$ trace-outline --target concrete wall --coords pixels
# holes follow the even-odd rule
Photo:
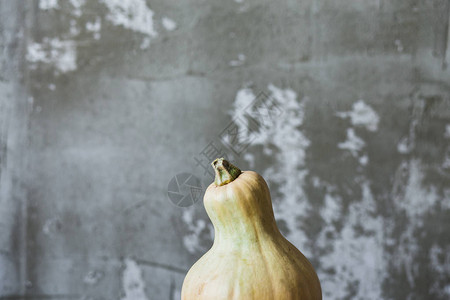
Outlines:
[[[173,204],[168,197],[168,184],[177,173],[190,173],[206,187],[213,180],[200,164],[208,164],[212,145],[241,167],[262,173],[270,185],[277,221],[282,232],[311,260],[321,279],[324,299],[448,299],[450,295],[450,100],[449,1],[384,1],[287,0],[269,1],[66,0],[0,1],[1,40],[0,103],[0,299],[96,299],[150,300],[178,299],[185,272],[212,245],[213,231],[200,200],[184,208]],[[226,144],[232,128],[240,132],[237,141]],[[259,103],[270,104],[270,111],[258,111]]]

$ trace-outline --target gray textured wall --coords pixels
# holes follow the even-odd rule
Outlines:
[[[212,179],[194,159],[206,163],[208,146],[215,146],[243,169],[257,170],[270,184],[277,220],[283,233],[309,258],[319,273],[325,299],[450,299],[450,72],[449,27],[450,1],[299,0],[261,1],[74,0],[4,1],[0,2],[0,299],[69,299],[111,299],[134,300],[178,299],[185,272],[211,245],[214,234],[201,202],[183,208],[172,204],[167,195],[168,183],[179,172],[193,173],[206,186]],[[253,108],[257,96],[271,104],[271,115],[258,114]],[[230,127],[240,132],[237,141],[226,143]]]

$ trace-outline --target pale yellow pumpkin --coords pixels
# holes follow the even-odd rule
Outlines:
[[[258,174],[252,171],[246,171],[242,172],[237,168],[223,159],[217,159],[212,163],[216,173],[216,180],[207,188],[204,198],[204,205],[208,215],[214,225],[215,236],[212,248],[199,259],[191,268],[185,278],[182,289],[182,300],[220,300],[224,299],[255,300],[322,300],[320,283],[315,271],[310,263],[300,251],[284,238],[277,227],[274,216],[269,190],[265,180]]]

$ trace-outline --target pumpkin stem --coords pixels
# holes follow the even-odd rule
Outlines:
[[[215,171],[215,182],[216,186],[221,186],[229,183],[233,181],[241,174],[241,170],[223,158],[217,158],[211,164]]]

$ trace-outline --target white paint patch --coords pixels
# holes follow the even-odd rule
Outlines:
[[[244,122],[237,124],[239,132],[239,139],[241,143],[252,139],[251,145],[260,145],[264,148],[274,148],[278,150],[271,157],[277,161],[261,175],[268,180],[277,184],[282,198],[279,204],[274,206],[276,219],[284,219],[291,234],[287,235],[291,242],[299,248],[308,256],[309,252],[305,245],[308,240],[304,232],[300,230],[297,222],[298,218],[305,215],[309,206],[302,185],[307,172],[304,166],[306,150],[310,142],[299,128],[303,124],[304,114],[304,104],[298,100],[296,92],[290,89],[281,89],[271,84],[268,87],[270,96],[283,111],[283,117],[273,118],[268,117],[267,113],[250,113],[251,117],[262,125],[258,133],[248,130],[248,123]],[[250,88],[243,88],[237,92],[231,114],[233,118],[240,118],[246,121],[244,109],[252,103],[256,96]]]
[[[43,226],[42,230],[44,234],[49,235],[49,236],[56,233],[60,230],[62,225],[60,219],[57,217],[47,219]]]
[[[243,4],[239,7],[238,12],[239,13],[243,13],[247,12],[250,8],[251,7],[249,3],[244,3],[244,1],[242,1]]]
[[[256,97],[251,88],[243,88],[238,91],[233,105],[234,108],[231,113],[233,117],[237,117],[242,118],[245,114],[244,109],[253,102]],[[246,131],[246,127],[242,129]]]
[[[315,176],[314,177],[313,175],[312,180],[313,187],[318,188],[320,187],[322,183],[319,177]]]
[[[450,167],[450,157],[447,153],[447,155],[444,159],[444,161],[442,165],[443,168],[445,169],[449,169]]]
[[[122,285],[124,293],[124,297],[121,298],[121,300],[150,300],[146,295],[145,290],[145,283],[143,279],[142,271],[136,262],[130,258],[126,258],[124,262],[125,266],[122,279]]]
[[[252,169],[255,167],[255,158],[253,154],[251,153],[244,153],[244,157],[243,157],[249,164],[249,168]]]
[[[73,37],[77,36],[80,32],[80,30],[77,25],[77,21],[72,19],[71,21],[70,19],[70,25],[69,32],[72,37]]]
[[[448,139],[450,139],[450,124],[446,124],[444,137]]]
[[[337,113],[337,116],[343,118],[350,118],[351,122],[353,126],[360,126],[365,128],[370,131],[375,131],[378,129],[379,117],[377,113],[368,105],[361,99],[353,104],[352,111],[346,112],[341,112]]]
[[[412,152],[415,146],[415,144],[416,134],[415,134],[418,123],[417,119],[413,119],[410,124],[409,129],[409,131],[408,135],[402,138],[397,145],[397,151],[400,153],[404,154],[408,154]]]
[[[368,164],[369,160],[368,156],[366,155],[364,155],[359,158],[359,163],[364,166],[366,166]]]
[[[76,62],[77,56],[76,44],[72,41],[68,40],[61,40],[58,38],[49,39],[45,37],[42,43],[31,43],[27,48],[26,60],[33,64],[42,63],[53,67],[57,69],[60,73],[65,73],[76,70],[77,66]]]
[[[450,247],[447,247],[447,249],[444,249],[435,244],[430,248],[429,255],[430,262],[432,270],[437,274],[437,279],[432,286],[431,291],[439,295],[443,298],[447,297],[448,299],[450,296],[450,283],[448,283],[443,290],[439,283],[444,282],[448,282],[448,274],[450,274]]]
[[[321,211],[320,212],[321,216],[326,224],[331,224],[331,222],[339,220],[342,214],[342,199],[338,196],[333,196],[327,193],[325,196],[324,200],[325,204]]]
[[[86,26],[86,30],[93,33],[94,35],[94,39],[98,40],[99,39],[100,39],[101,22],[101,18],[97,16],[94,22],[87,22],[85,26]]]
[[[397,195],[394,193],[393,202],[399,214],[403,212],[407,217],[408,223],[406,228],[397,239],[398,243],[396,250],[396,255],[397,259],[393,261],[393,266],[400,271],[405,271],[410,286],[414,288],[417,275],[417,271],[415,267],[415,261],[420,250],[420,246],[414,233],[423,227],[423,216],[433,208],[438,199],[436,188],[424,188],[422,182],[424,177],[420,161],[416,160],[412,160],[404,163],[400,167],[398,174],[407,173],[404,191]],[[403,185],[399,176],[394,183],[394,187]]]
[[[140,47],[140,49],[145,50],[143,49],[147,49],[150,45],[150,38],[146,37],[142,40]]]
[[[162,20],[162,24],[164,28],[168,31],[172,31],[176,29],[177,27],[177,23],[173,20],[167,17],[163,17]]]
[[[244,54],[240,53],[239,55],[238,53],[238,58],[237,60],[233,60],[229,62],[229,65],[234,67],[243,65],[245,63],[246,57]]]
[[[396,203],[397,207],[405,211],[409,218],[415,220],[419,217],[422,216],[427,212],[434,206],[438,199],[437,195],[437,191],[433,188],[426,189],[422,186],[422,182],[424,177],[423,173],[421,169],[421,163],[417,160],[411,160],[408,167],[409,175],[408,182],[406,188],[404,197],[397,199]]]
[[[320,211],[326,225],[318,237],[317,242],[321,249],[331,249],[329,252],[319,257],[321,269],[318,271],[325,299],[345,299],[349,297],[349,284],[353,283],[357,285],[356,294],[352,295],[352,299],[359,299],[376,300],[383,299],[382,286],[388,268],[383,247],[384,235],[384,224],[381,216],[374,216],[375,210],[375,201],[367,181],[362,186],[362,200],[351,204],[348,215],[344,216],[346,221],[341,231],[337,232],[332,222],[342,218],[342,201],[340,197],[327,194],[325,198],[325,207]],[[373,232],[373,234],[361,234],[357,231],[357,227],[361,228],[366,231]],[[328,273],[321,270],[334,270],[333,274]]]
[[[154,28],[154,21],[153,19],[154,13],[147,5],[145,0],[101,0],[101,2],[105,4],[109,10],[109,13],[106,18],[117,26],[122,26],[133,31],[145,34],[151,37],[156,37],[157,33]]]
[[[80,17],[82,14],[82,10],[81,8],[85,5],[86,1],[87,0],[70,0],[70,2],[73,7],[73,9],[71,11],[72,14],[78,17]]]
[[[404,48],[402,43],[401,40],[397,39],[394,42],[395,45],[397,49],[397,51],[401,53],[402,51],[403,53]]]
[[[201,246],[201,240],[200,236],[202,232],[206,229],[210,230],[211,235],[211,239],[213,239],[214,229],[210,223],[208,228],[206,222],[202,219],[198,219],[194,221],[194,210],[189,208],[184,210],[182,217],[183,221],[186,225],[189,233],[183,237],[183,242],[184,246],[189,252],[193,254],[208,250]]]
[[[59,9],[58,0],[40,0],[39,3],[39,9],[44,10]]]
[[[356,135],[354,129],[352,128],[348,128],[347,131],[347,136],[346,141],[343,142],[338,144],[338,148],[345,150],[349,150],[354,157],[358,157],[358,152],[362,150],[362,149],[365,145],[365,143],[361,138]]]
[[[94,285],[98,283],[104,276],[104,273],[100,271],[94,270],[89,272],[88,272],[84,278],[83,277],[83,282],[86,284],[90,285]]]
[[[413,149],[414,145],[413,145],[408,137],[403,137],[399,142],[397,145],[397,151],[402,154],[406,154],[410,153]]]

